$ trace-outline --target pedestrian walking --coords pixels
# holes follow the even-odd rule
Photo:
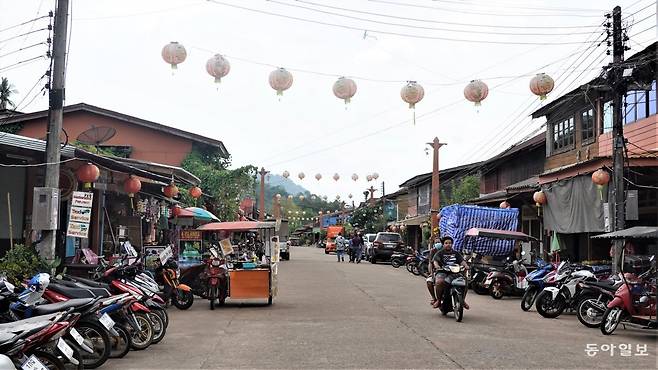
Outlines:
[[[364,244],[363,238],[360,232],[356,233],[355,233],[353,238],[352,239],[352,253],[354,256],[354,260],[357,264],[361,262]]]
[[[337,261],[338,262],[344,262],[344,254],[346,245],[346,241],[344,237],[343,238],[342,233],[339,233],[335,240],[336,249]]]

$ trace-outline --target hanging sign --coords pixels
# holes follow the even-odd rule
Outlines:
[[[71,205],[67,232],[67,236],[83,238],[88,238],[89,226],[91,219],[93,199],[93,192],[84,192],[74,191],[71,196]]]
[[[190,240],[194,241],[203,239],[202,238],[202,231],[200,230],[181,230],[180,233],[180,240]]]
[[[164,265],[169,258],[173,257],[173,254],[171,246],[168,246],[159,254],[159,258],[162,265]]]
[[[86,192],[74,191],[72,195],[71,201],[71,205],[79,207],[92,208],[93,198],[93,193],[91,192]]]

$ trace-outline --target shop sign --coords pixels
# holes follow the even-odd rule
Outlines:
[[[173,256],[172,248],[169,246],[168,246],[159,254],[159,258],[162,265],[164,265],[167,260]]]
[[[93,193],[91,192],[86,192],[74,191],[72,195],[71,201],[71,205],[74,206],[81,207],[92,208],[93,198]]]
[[[90,225],[85,223],[69,222],[67,233],[67,236],[83,238],[87,238],[88,236],[89,226]]]
[[[89,226],[91,218],[93,199],[93,192],[84,192],[74,191],[71,196],[71,205],[67,232],[67,236],[83,238],[88,238]]]
[[[201,240],[202,238],[202,232],[199,230],[181,230],[180,233],[180,240]]]
[[[70,212],[70,216],[69,220],[75,222],[85,223],[89,224],[91,220],[91,208],[80,207],[72,206]]]

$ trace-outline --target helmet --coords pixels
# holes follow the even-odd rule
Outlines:
[[[0,355],[0,369],[15,369],[13,362],[10,358],[5,355],[1,354]]]

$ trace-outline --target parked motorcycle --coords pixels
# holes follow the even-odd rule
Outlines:
[[[537,296],[535,305],[538,313],[545,318],[555,318],[561,315],[565,309],[575,310],[580,297],[580,291],[577,286],[581,282],[595,282],[599,280],[596,277],[589,269],[585,269],[581,266],[570,265],[563,261],[558,268],[556,278],[557,286],[549,286],[544,288],[541,293]]]
[[[521,307],[523,311],[527,311],[534,305],[537,295],[545,288],[546,284],[545,277],[550,273],[555,270],[555,266],[551,263],[547,263],[540,258],[536,258],[537,269],[531,272],[525,277],[528,284],[521,300]]]
[[[611,279],[598,282],[581,282],[579,288],[582,290],[581,297],[576,307],[576,313],[580,322],[584,325],[591,328],[599,327],[601,323],[608,304],[614,298],[614,294],[622,283],[621,277],[616,279]]]
[[[172,301],[170,302],[179,309],[184,310],[189,309],[192,305],[194,301],[194,295],[191,289],[188,285],[179,282],[180,271],[176,262],[170,257],[164,264],[158,263],[158,266],[155,271],[156,281],[164,286],[164,298],[166,302]]]
[[[391,264],[394,268],[398,268],[401,266],[406,264],[407,259],[411,256],[413,256],[413,251],[408,248],[405,252],[399,253],[394,253],[391,257]]]
[[[509,257],[508,256],[505,268],[496,270],[489,273],[483,285],[484,287],[489,289],[490,296],[495,299],[500,299],[507,295],[521,296],[524,294],[527,284],[526,277],[528,273],[527,269],[523,264],[516,260],[509,262]],[[526,253],[522,252],[522,256]]]
[[[658,329],[658,323],[656,320],[656,289],[655,266],[654,255],[650,260],[653,266],[644,273],[636,277],[631,274],[623,275],[623,282],[615,293],[614,299],[608,303],[607,308],[603,316],[600,327],[601,331],[604,335],[611,335],[620,324],[645,329],[649,329],[653,330]]]
[[[501,267],[488,264],[482,262],[479,255],[473,253],[467,257],[467,261],[470,267],[467,273],[469,288],[481,295],[489,294],[489,289],[484,287],[484,283],[489,273],[496,271]]]
[[[206,295],[210,302],[210,309],[213,311],[217,300],[218,305],[223,305],[228,295],[228,284],[226,262],[220,255],[216,248],[209,248],[210,256],[205,261],[206,265],[205,276],[207,291]]]
[[[464,298],[467,287],[467,282],[463,274],[453,278],[450,283],[450,286],[443,289],[443,295],[440,309],[442,314],[446,315],[450,312],[454,312],[455,319],[457,322],[461,322],[463,318],[464,302]],[[445,270],[453,274],[458,274],[463,273],[464,269],[463,266],[446,266]]]

